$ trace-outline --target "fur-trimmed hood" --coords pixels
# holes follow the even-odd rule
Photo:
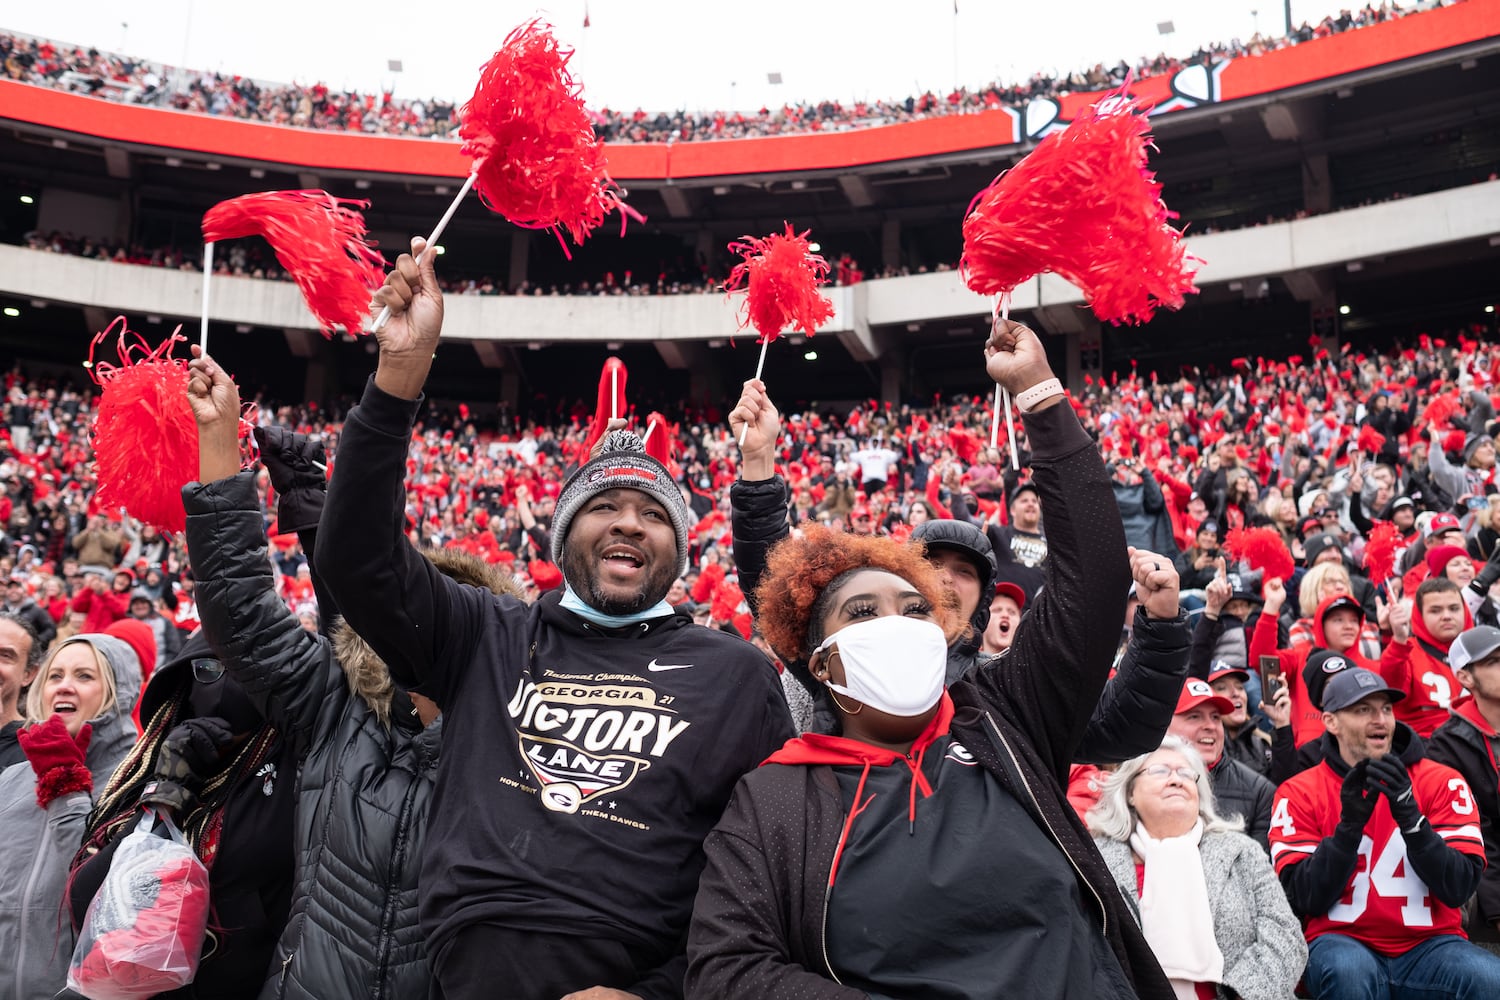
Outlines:
[[[355,696],[362,699],[385,727],[391,726],[391,706],[397,690],[385,663],[366,642],[341,617],[333,627],[331,639],[336,657]],[[422,554],[444,575],[460,583],[525,600],[525,593],[509,572],[470,553],[451,548],[423,550]]]

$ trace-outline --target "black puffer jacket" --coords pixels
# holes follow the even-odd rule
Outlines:
[[[1223,815],[1240,815],[1244,820],[1246,834],[1256,840],[1268,852],[1271,811],[1276,788],[1269,780],[1256,771],[1234,759],[1227,749],[1209,770],[1218,811]]]
[[[424,729],[406,719],[390,720],[391,685],[385,667],[351,630],[335,633],[339,656],[324,637],[305,631],[276,594],[267,557],[264,523],[252,472],[204,485],[191,484],[184,489],[188,546],[197,581],[198,608],[205,634],[229,671],[292,742],[302,762],[294,826],[297,867],[290,914],[261,998],[425,998],[431,979],[417,917],[417,878],[440,744],[440,721]]]

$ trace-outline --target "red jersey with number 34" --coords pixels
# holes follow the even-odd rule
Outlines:
[[[1346,934],[1385,956],[1400,955],[1436,934],[1463,935],[1460,911],[1431,897],[1427,885],[1407,864],[1405,841],[1382,795],[1364,829],[1356,867],[1338,902],[1325,914],[1309,917],[1304,928],[1308,941],[1326,933]],[[1325,761],[1281,784],[1274,801],[1270,834],[1271,856],[1278,876],[1289,866],[1307,860],[1323,839],[1332,835],[1340,819],[1342,778]],[[1453,768],[1423,759],[1409,766],[1415,797],[1428,822],[1450,847],[1484,860],[1484,851],[1475,804],[1465,780]]]

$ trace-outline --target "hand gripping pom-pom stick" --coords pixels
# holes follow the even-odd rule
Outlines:
[[[1192,262],[1168,221],[1175,217],[1160,200],[1161,186],[1147,167],[1150,127],[1136,102],[1120,91],[1079,115],[1063,132],[1048,135],[1030,154],[973,198],[963,224],[964,249],[960,269],[970,290],[986,295],[1003,295],[1037,274],[1051,271],[1080,288],[1098,318],[1114,324],[1149,321],[1158,306],[1180,309],[1188,292],[1195,292]]]
[[[830,266],[824,258],[812,252],[807,230],[798,235],[788,222],[784,234],[772,234],[762,239],[746,236],[728,245],[730,251],[741,255],[742,261],[734,267],[723,287],[727,294],[745,288],[746,296],[740,310],[739,327],[754,326],[762,348],[754,378],[761,379],[768,345],[789,325],[811,337],[834,314],[833,303],[816,289],[826,282]],[[749,426],[748,421],[740,433],[739,444],[743,445]]]

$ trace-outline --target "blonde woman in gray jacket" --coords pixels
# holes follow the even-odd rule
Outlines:
[[[1182,739],[1169,735],[1158,750],[1126,762],[1107,780],[1099,803],[1086,817],[1097,845],[1126,899],[1133,903],[1143,932],[1181,1000],[1291,1000],[1308,953],[1301,929],[1263,849],[1244,833],[1240,817],[1223,818],[1216,812],[1211,783],[1198,753]]]

